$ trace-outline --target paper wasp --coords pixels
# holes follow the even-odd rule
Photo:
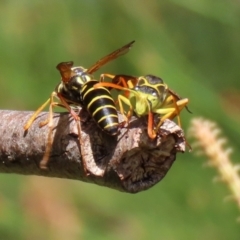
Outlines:
[[[59,70],[62,78],[60,83],[56,86],[55,91],[53,91],[50,97],[43,105],[38,108],[25,125],[23,129],[28,130],[40,112],[49,104],[49,115],[45,122],[40,123],[40,128],[48,123],[49,129],[48,138],[45,152],[43,158],[40,163],[40,168],[46,168],[52,147],[53,115],[53,107],[58,106],[66,108],[70,113],[76,122],[78,130],[80,146],[81,148],[81,130],[80,119],[78,115],[74,110],[79,107],[85,107],[101,129],[111,135],[116,135],[118,131],[118,124],[119,126],[117,111],[114,102],[108,89],[104,87],[100,87],[99,89],[94,89],[93,86],[100,81],[94,79],[94,78],[91,74],[107,63],[128,52],[132,45],[136,41],[132,41],[102,58],[89,68],[87,69],[80,66],[78,67],[73,67],[73,61],[59,63],[56,68]],[[83,158],[84,170],[86,171],[85,163]],[[58,98],[58,102],[54,102],[54,98]]]
[[[118,99],[119,109],[125,118],[126,122],[130,122],[129,121],[134,112],[138,117],[148,115],[148,135],[151,139],[155,139],[157,135],[159,129],[165,119],[174,119],[177,115],[179,125],[181,125],[179,115],[181,111],[184,107],[190,112],[188,108],[187,109],[188,99],[186,98],[182,99],[177,93],[168,88],[167,84],[165,84],[161,78],[151,75],[137,77],[125,75],[120,75],[102,74],[101,77],[100,82],[95,85],[94,88],[102,87],[106,87],[124,91],[123,94],[118,94]],[[154,117],[156,114],[161,117],[157,124],[154,124]],[[126,112],[123,106],[124,104],[128,106],[128,111]],[[104,80],[106,77],[111,79],[111,82],[107,82]]]

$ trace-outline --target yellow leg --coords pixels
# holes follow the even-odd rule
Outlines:
[[[49,122],[49,116],[47,119],[39,123],[39,126],[40,128],[48,124]],[[53,102],[52,105],[53,109],[54,107],[58,107],[67,108],[62,104],[57,102]]]
[[[50,99],[49,110],[48,125],[49,129],[48,134],[46,147],[43,158],[42,159],[40,162],[40,168],[43,169],[47,169],[47,164],[49,160],[49,157],[51,152],[53,140],[52,136],[53,128],[53,110],[54,104],[53,100],[56,95],[56,92],[53,92],[51,95]],[[43,122],[46,123],[46,122],[47,121]]]
[[[79,117],[69,105],[63,97],[55,92],[52,92],[52,93],[49,99],[42,105],[38,108],[25,125],[23,129],[28,130],[36,118],[39,113],[49,104],[49,115],[47,119],[39,124],[39,127],[43,127],[44,125],[48,124],[49,129],[47,138],[47,142],[46,147],[43,158],[40,162],[40,168],[43,169],[47,169],[47,163],[48,163],[52,147],[53,140],[52,136],[53,128],[53,107],[58,106],[66,108],[70,113],[76,122],[79,136],[79,141],[81,150],[81,154],[83,152],[81,147],[82,145],[81,134],[81,130],[80,119]],[[85,172],[87,173],[87,168],[85,162],[83,158],[83,167]],[[54,97],[58,97],[60,99],[60,103],[56,102],[54,102]]]
[[[42,125],[48,123],[49,130],[45,152],[43,158],[40,163],[40,168],[43,169],[47,169],[47,163],[48,163],[52,147],[53,140],[52,136],[53,128],[53,107],[58,106],[62,106],[66,108],[70,113],[76,122],[78,131],[80,148],[81,150],[82,158],[83,168],[86,174],[87,174],[87,168],[86,163],[84,160],[82,147],[81,132],[80,118],[79,117],[71,108],[67,103],[64,98],[60,95],[58,95],[59,99],[60,99],[61,103],[59,103],[53,102],[53,100],[56,95],[57,94],[53,93],[50,98],[49,114],[49,118],[44,122],[40,124]]]
[[[29,129],[29,128],[32,124],[36,118],[39,113],[48,105],[51,100],[51,98],[49,98],[46,102],[37,109],[28,121],[24,126],[24,129],[25,131]]]
[[[48,122],[49,130],[48,135],[46,149],[43,158],[40,163],[40,168],[46,168],[47,163],[48,161],[52,146],[52,138],[53,112],[53,106],[58,103],[54,103],[53,100],[55,96],[56,98],[56,92],[52,92],[52,93],[49,99],[42,105],[38,108],[25,125],[23,129],[28,130],[31,125],[36,118],[39,113],[49,104],[49,115],[47,119],[44,122],[40,123],[40,127],[46,125]]]
[[[165,119],[172,119],[177,116],[178,120],[178,123],[181,128],[180,115],[181,110],[185,107],[190,113],[191,113],[187,107],[187,105],[189,101],[187,98],[183,99],[176,98],[174,95],[172,95],[173,99],[169,98],[166,102],[167,103],[171,103],[171,104],[168,105],[174,107],[172,108],[168,108],[164,109],[166,110],[165,114],[166,113],[161,119],[156,128],[156,133],[160,127]],[[192,148],[191,146],[185,138],[186,144],[191,152]],[[162,114],[164,113],[163,109],[159,109],[161,110],[157,112],[160,114]],[[171,100],[173,100],[173,104],[172,102]],[[177,101],[175,100],[178,99]]]
[[[182,106],[180,110],[179,107],[177,103],[179,101],[181,101],[181,99],[175,97],[177,96],[171,94],[171,95],[168,96],[165,100],[163,104],[164,108],[170,108],[174,107],[175,111],[172,112],[172,117],[167,117],[164,119],[168,118],[173,119],[176,115],[178,120],[178,124],[181,128],[180,112],[182,110]],[[179,106],[180,105],[183,103],[179,102]]]
[[[115,75],[109,74],[105,73],[107,74],[102,74],[101,73],[99,82],[105,82],[105,78],[109,78],[112,79],[116,76]]]
[[[119,107],[121,113],[124,117],[127,124],[127,125],[129,124],[129,120],[131,117],[133,112],[133,108],[131,103],[130,103],[129,99],[128,99],[122,95],[118,95],[118,99]],[[129,105],[129,109],[127,115],[125,112],[123,107],[123,103],[125,103],[128,107]]]
[[[172,119],[179,115],[179,114],[184,107],[188,104],[188,99],[180,99],[182,100],[178,100],[178,101],[171,104],[162,108],[155,110],[154,113],[159,113],[157,114],[163,115],[160,120],[156,128],[156,132],[162,124],[165,119]]]

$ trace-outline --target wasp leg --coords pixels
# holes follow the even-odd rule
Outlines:
[[[56,92],[53,92],[50,97],[49,112],[49,116],[47,120],[43,122],[43,124],[40,123],[41,127],[42,126],[47,123],[48,123],[49,130],[48,134],[46,147],[44,155],[41,161],[40,162],[40,168],[43,169],[47,169],[47,164],[49,160],[50,153],[51,153],[53,138],[52,139],[53,125],[53,107],[54,107],[56,103],[54,102],[53,101],[54,97],[56,97]]]
[[[180,113],[183,108],[186,107],[189,101],[186,97],[185,99],[181,99],[177,101],[174,101],[172,104],[168,105],[172,107],[170,107],[165,109],[166,110],[165,114],[166,113],[161,119],[157,126],[155,131],[157,132],[160,127],[165,119],[174,119],[177,115],[178,119],[178,123],[181,128],[180,115]],[[188,146],[190,152],[192,149],[192,147],[191,146],[185,138],[186,145]],[[160,114],[164,114],[164,109],[160,109],[160,110],[156,111]]]
[[[132,105],[129,100],[130,99],[128,99],[122,95],[118,95],[118,100],[120,113],[123,115],[128,126],[129,124],[129,120],[133,114],[133,109]],[[125,112],[123,107],[123,103],[125,103],[128,107],[129,105],[129,111],[128,109],[127,115]]]
[[[82,147],[83,145],[81,135],[81,123],[80,118],[74,111],[67,103],[63,97],[59,94],[58,97],[59,97],[61,101],[63,106],[69,111],[76,123],[78,131],[79,142],[80,150],[82,158],[82,162],[85,175],[89,175],[87,168],[87,166],[84,156],[85,155],[84,152],[84,148]]]
[[[116,76],[114,75],[105,73],[100,75],[100,79],[99,82],[105,82],[105,78],[109,78],[112,79]]]
[[[57,106],[61,106],[66,108],[70,113],[76,122],[77,126],[78,133],[79,137],[80,149],[82,157],[83,169],[87,176],[88,172],[87,174],[87,168],[86,163],[84,160],[82,147],[81,132],[80,118],[71,108],[64,99],[63,97],[58,95],[61,101],[61,103],[59,103],[53,102],[53,99],[56,95],[54,92],[51,96],[50,101],[49,114],[49,118],[44,122],[40,124],[42,125],[48,123],[49,131],[47,139],[46,149],[44,154],[43,158],[40,163],[40,168],[45,169],[47,169],[47,163],[48,163],[52,147],[53,137],[52,139],[53,125],[53,107]]]
[[[57,106],[63,107],[67,109],[70,113],[76,122],[78,131],[80,147],[82,153],[82,147],[81,149],[82,144],[81,135],[81,131],[80,118],[68,104],[63,97],[55,92],[52,92],[52,93],[49,99],[42,105],[37,109],[28,121],[24,126],[24,130],[28,130],[40,112],[49,104],[49,115],[47,119],[39,124],[39,127],[42,127],[48,124],[49,130],[47,140],[46,149],[43,157],[41,161],[40,162],[40,168],[43,169],[47,169],[47,163],[48,163],[52,147],[53,137],[52,139],[53,125],[53,108]],[[87,172],[87,169],[85,161],[83,159],[83,167],[85,172]],[[58,97],[59,98],[61,102],[60,103],[56,102],[54,102],[54,97]]]
[[[149,138],[154,139],[156,138],[156,133],[153,129],[153,122],[154,118],[153,120],[154,117],[152,112],[149,112],[148,115],[148,134]]]
[[[36,118],[39,113],[49,104],[49,117],[42,123],[40,123],[40,127],[47,124],[48,122],[49,126],[49,130],[48,135],[46,149],[43,158],[40,163],[40,168],[45,169],[46,169],[46,165],[48,161],[52,145],[52,121],[53,109],[52,111],[53,105],[53,99],[56,95],[56,92],[52,92],[52,93],[49,99],[42,105],[38,108],[25,125],[23,129],[28,130],[31,125]]]
[[[39,113],[48,105],[51,100],[51,98],[49,98],[45,103],[38,108],[27,122],[24,126],[24,129],[25,131],[28,130],[36,118]]]
[[[46,149],[43,158],[40,163],[40,168],[46,169],[46,164],[47,164],[52,146],[52,126],[53,108],[55,104],[58,104],[53,102],[53,98],[56,97],[56,92],[52,92],[52,93],[49,99],[42,105],[38,108],[25,125],[23,129],[28,130],[31,125],[36,118],[39,113],[49,104],[49,115],[47,119],[44,122],[40,123],[40,127],[45,125],[48,124],[49,126],[49,130],[48,135]]]
[[[162,106],[164,106],[164,108],[170,108],[174,107],[175,111],[173,111],[171,117],[167,117],[167,118],[172,119],[176,117],[177,116],[178,121],[178,125],[181,127],[180,113],[184,106],[185,108],[188,103],[188,99],[180,99],[175,97],[175,95],[172,95],[172,94],[168,96],[163,103]]]
[[[123,87],[127,87],[126,88],[128,87],[127,82],[125,77],[121,75],[115,75],[104,73],[105,74],[101,74],[100,77],[100,82],[106,82],[105,79],[106,78],[110,78],[112,82],[113,83]]]
[[[50,97],[46,102],[37,109],[28,121],[24,126],[24,130],[28,130],[36,118],[39,113],[49,104],[51,104],[51,97]],[[39,127],[42,127],[48,124],[49,122],[49,117],[44,121],[42,121],[39,125]],[[66,108],[63,104],[55,102],[52,103],[53,106],[57,106]],[[51,96],[53,95],[53,97],[57,97],[56,92],[52,92]]]
[[[39,123],[39,127],[41,128],[49,123],[49,115],[48,118],[46,120]],[[62,106],[62,104],[57,102],[53,102],[52,105],[52,107],[61,107],[65,108],[63,104]]]
[[[120,90],[123,90],[124,92],[124,94],[128,99],[129,95],[129,89],[133,89],[137,82],[137,78],[132,76],[126,75],[117,75],[107,74],[105,73],[100,75],[100,83],[106,83],[105,78],[110,78],[112,83],[115,85],[112,87],[108,87],[108,88],[111,92],[111,90],[113,88]],[[123,89],[124,87],[125,89],[125,90]],[[118,86],[120,87],[115,87]],[[118,88],[121,87],[123,88]],[[102,86],[104,86],[103,84]],[[100,84],[99,85],[100,87]]]
[[[188,99],[186,98],[187,99],[182,99],[168,105],[163,108],[158,109],[153,112],[158,114],[163,115],[160,120],[156,128],[156,133],[160,127],[165,119],[171,119],[171,120],[177,116],[179,116],[179,114],[184,107],[188,104]],[[180,117],[179,120],[180,122]]]

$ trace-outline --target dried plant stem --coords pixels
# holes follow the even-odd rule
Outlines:
[[[208,165],[217,168],[220,174],[219,180],[221,180],[227,184],[230,189],[232,193],[231,197],[236,201],[240,210],[240,177],[238,173],[240,166],[238,165],[233,165],[230,159],[230,155],[233,149],[229,148],[224,148],[224,144],[226,143],[226,139],[219,136],[221,131],[214,122],[209,121],[202,118],[194,118],[192,121],[191,126],[189,130],[190,135],[197,139],[195,145],[201,148],[201,153],[206,154],[209,159]]]
[[[81,127],[82,131],[80,135],[82,144],[80,149],[78,132],[76,128],[76,123],[68,113],[54,114],[52,133],[53,139],[48,165],[46,170],[38,168],[46,149],[46,141],[49,135],[49,125],[39,128],[39,124],[45,121],[49,114],[43,111],[37,118],[27,132],[22,128],[33,113],[31,112],[9,111],[0,110],[0,172],[5,173],[14,173],[73,179],[89,182],[126,192],[133,193],[148,189],[160,181],[166,174],[175,160],[176,152],[184,152],[185,148],[185,141],[182,129],[173,122],[167,119],[161,127],[157,138],[153,141],[148,138],[145,119],[136,119],[132,121],[128,129],[124,128],[120,128],[119,136],[113,137],[106,134],[96,126],[96,124],[91,118],[81,122]],[[84,171],[83,158],[87,168],[88,174]]]

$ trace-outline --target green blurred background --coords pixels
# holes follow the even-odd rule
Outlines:
[[[223,131],[234,151],[232,158],[239,163],[240,105],[239,89],[240,85],[240,2],[232,0],[171,0],[167,1],[121,0],[37,1],[24,0],[20,1],[2,0],[0,4],[0,101],[2,109],[27,110],[35,110],[47,99],[60,79],[59,74],[55,67],[59,62],[73,60],[76,65],[90,66],[100,58],[132,40],[136,40],[134,46],[128,54],[110,63],[95,74],[97,76],[103,72],[139,75],[151,73],[162,77],[172,89],[182,96],[190,99],[189,107],[193,115],[184,110],[181,115],[184,129],[188,129],[191,118],[201,116],[216,121]],[[163,181],[147,191],[132,195],[93,185],[75,181],[1,174],[0,195],[0,239],[132,239],[136,240],[153,239],[181,240],[190,239],[222,240],[227,239],[240,239],[240,227],[236,220],[239,215],[239,210],[233,201],[224,203],[223,199],[230,193],[224,184],[213,184],[212,179],[217,175],[216,170],[202,167],[207,159],[196,157],[193,153],[178,154],[177,160]]]

